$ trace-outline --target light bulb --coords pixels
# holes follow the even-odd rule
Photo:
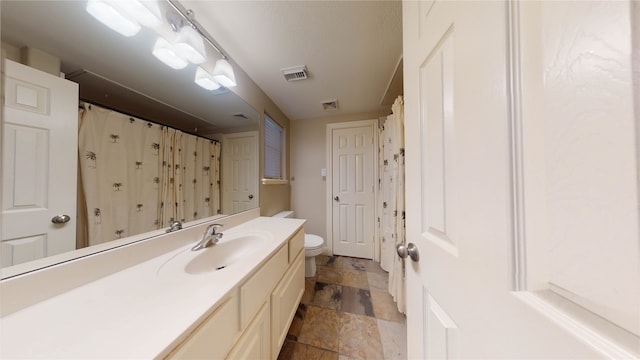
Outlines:
[[[216,81],[222,85],[226,87],[231,87],[236,86],[235,75],[232,67],[230,63],[225,59],[219,59],[216,63],[214,70],[213,76]]]
[[[158,2],[154,0],[153,1],[145,0],[129,0],[125,1],[119,1],[118,6],[128,14],[134,18],[143,25],[153,28],[157,27],[162,24],[162,17]]]
[[[170,67],[174,69],[180,69],[184,68],[189,64],[186,60],[179,56],[179,55],[175,49],[165,38],[159,37],[155,44],[152,52],[154,56],[164,63]]]
[[[88,0],[86,7],[86,11],[103,24],[122,35],[129,37],[136,35],[140,31],[141,27],[136,21],[128,17],[120,8],[116,7],[114,3],[110,1],[92,0]]]
[[[197,67],[195,78],[195,83],[204,88],[208,90],[215,90],[220,88],[220,84],[215,80],[211,74],[201,67]]]
[[[190,25],[185,25],[180,30],[176,38],[176,47],[186,59],[195,64],[203,63],[206,59],[206,53],[202,36]]]

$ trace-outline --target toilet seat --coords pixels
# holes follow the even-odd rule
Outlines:
[[[324,245],[324,241],[323,238],[317,235],[309,234],[305,234],[305,236],[304,245],[305,249],[315,249],[320,248]]]

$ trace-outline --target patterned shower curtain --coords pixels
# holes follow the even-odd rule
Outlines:
[[[392,107],[392,115],[389,115],[383,125],[380,141],[381,162],[380,166],[381,180],[381,200],[379,205],[381,241],[381,267],[389,273],[389,291],[396,302],[399,310],[404,313],[406,308],[405,297],[405,280],[404,261],[397,256],[396,249],[397,245],[405,242],[405,193],[404,126],[404,114],[403,99],[400,95],[395,101]]]
[[[84,103],[79,113],[79,201],[83,200],[79,207],[83,212],[79,218],[83,223],[79,228],[79,246],[89,246],[161,228],[166,227],[170,218],[187,221],[217,214],[219,209],[219,144],[203,138],[188,134],[153,123],[123,114],[88,103]],[[179,202],[180,206],[170,206],[172,212],[158,211],[163,201]],[[177,178],[180,186],[172,189],[169,196],[165,191],[167,184]],[[162,164],[166,161],[171,163],[172,170]],[[186,151],[191,151],[191,157],[186,157]],[[181,169],[172,168],[176,164],[180,164]],[[186,181],[191,181],[190,186],[185,186]]]
[[[162,134],[160,142],[161,155],[160,160],[160,200],[158,204],[159,223],[161,227],[168,227],[170,222],[174,220],[185,222],[215,215],[220,213],[220,144],[210,140],[184,133],[179,130],[167,127],[162,127]]]

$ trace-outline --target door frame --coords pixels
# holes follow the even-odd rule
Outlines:
[[[333,131],[337,129],[360,127],[371,127],[372,131],[373,150],[373,159],[374,179],[379,179],[378,158],[379,158],[378,129],[379,119],[371,119],[367,120],[354,121],[335,123],[330,123],[326,125],[326,167],[327,171],[326,180],[326,218],[327,230],[325,245],[331,255],[333,255],[333,213],[332,209],[333,201],[332,197],[333,191],[333,173],[332,169],[333,165]],[[374,240],[373,241],[374,251],[373,260],[380,262],[380,252],[379,229],[375,226],[378,215],[378,209],[377,207],[379,192],[374,180],[374,191],[372,219]]]

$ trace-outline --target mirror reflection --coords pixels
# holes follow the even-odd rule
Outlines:
[[[117,245],[131,237],[142,239],[145,233],[156,234],[176,220],[184,223],[213,216],[222,216],[258,206],[258,142],[259,114],[225,86],[234,85],[214,76],[202,81],[204,75],[220,74],[217,64],[225,58],[212,43],[204,42],[204,61],[190,58],[182,68],[171,68],[156,55],[158,39],[167,39],[174,46],[188,22],[186,11],[177,4],[157,1],[160,23],[141,27],[135,35],[125,36],[103,24],[86,9],[93,1],[2,1],[0,5],[4,88],[7,101],[3,108],[3,178],[2,267],[7,267],[74,250],[118,240]]]

